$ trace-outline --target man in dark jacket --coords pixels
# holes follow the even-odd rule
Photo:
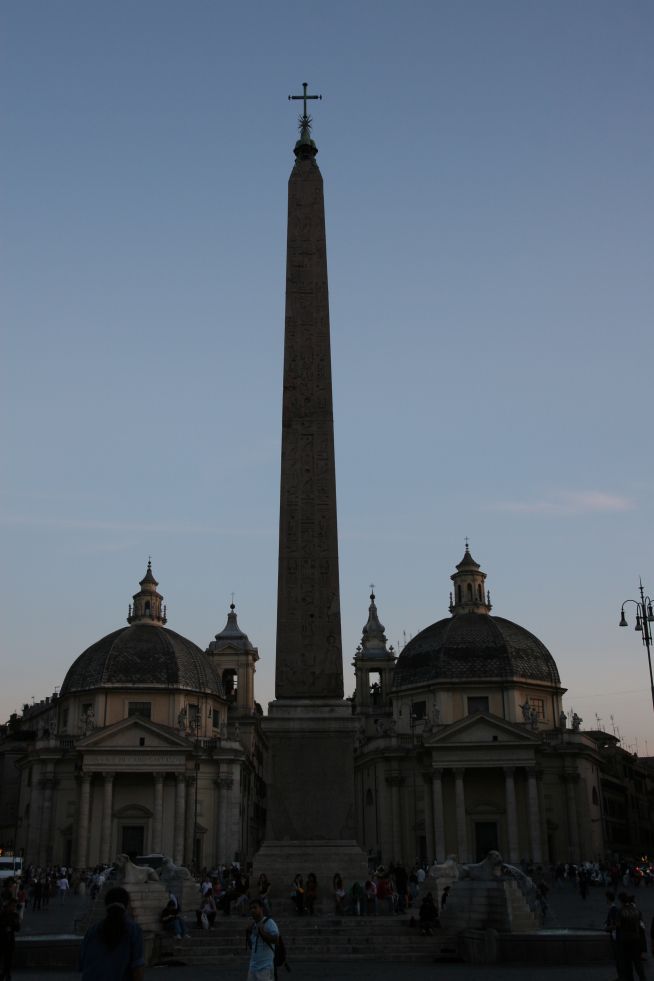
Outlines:
[[[616,937],[620,978],[624,981],[632,981],[634,972],[641,981],[645,981],[645,971],[641,956],[642,949],[640,932],[641,914],[635,904],[635,897],[622,892],[618,897],[621,903],[616,922]]]

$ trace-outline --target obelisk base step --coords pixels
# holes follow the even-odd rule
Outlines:
[[[296,874],[301,874],[306,882],[307,875],[312,872],[317,876],[321,896],[326,897],[331,893],[333,876],[337,873],[341,874],[346,891],[357,881],[363,885],[368,877],[368,865],[366,855],[356,841],[307,840],[303,841],[272,841],[264,843],[254,857],[253,882],[263,871],[272,884],[271,896],[273,904],[278,897],[290,897],[292,882]]]

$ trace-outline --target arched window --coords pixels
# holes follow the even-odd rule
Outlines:
[[[237,674],[236,670],[232,668],[228,668],[223,671],[222,676],[222,681],[225,695],[228,700],[235,701],[237,693]]]
[[[373,795],[370,787],[366,792],[365,802],[367,806],[372,806],[373,804]]]
[[[477,586],[477,592],[479,601],[482,602],[483,598],[482,597],[482,591],[481,586],[479,583]]]
[[[592,791],[592,801],[593,805],[597,806],[599,805],[599,801],[597,789],[594,785]]]
[[[150,616],[151,606],[150,601],[146,601],[144,608],[144,612],[146,616]]]
[[[467,583],[467,591],[468,599],[471,601],[473,597],[472,587],[471,583]]]
[[[379,705],[382,701],[382,678],[380,672],[368,672],[368,679],[370,699],[373,705]]]

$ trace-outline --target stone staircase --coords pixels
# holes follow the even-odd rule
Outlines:
[[[474,929],[478,930],[493,929],[501,933],[531,933],[540,929],[540,922],[530,908],[529,904],[518,883],[513,879],[499,879],[487,881],[469,879],[456,881],[452,886],[446,907],[441,912],[441,921],[443,930],[453,935],[457,935],[464,930]]]
[[[510,928],[510,933],[531,933],[539,930],[541,925],[539,920],[530,908],[525,897],[518,884],[515,880],[505,880],[504,887],[507,903]]]
[[[282,918],[276,920],[284,939],[290,967],[297,961],[379,960],[409,963],[459,960],[457,937],[435,929],[433,936],[422,936],[418,926],[410,927],[410,916],[338,917],[328,916]],[[161,948],[159,962],[192,965],[242,964],[246,970],[249,955],[245,946],[245,931],[250,922],[249,918],[237,916],[224,917],[218,916],[214,929],[206,931],[193,929],[189,938]]]

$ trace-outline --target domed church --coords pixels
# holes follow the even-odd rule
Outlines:
[[[212,865],[249,856],[260,843],[265,820],[265,787],[262,775],[265,740],[259,723],[261,711],[254,701],[254,676],[258,653],[238,624],[233,603],[225,627],[204,650],[167,627],[166,608],[150,563],[128,610],[127,624],[88,647],[69,668],[58,695],[27,712],[22,729],[29,732],[33,714],[32,740],[25,743],[19,763],[21,769],[18,841],[23,853],[39,864],[57,861],[83,868],[114,861],[116,854],[166,854],[178,864]]]
[[[564,693],[554,659],[543,643],[523,626],[493,614],[485,575],[466,544],[465,554],[451,577],[450,616],[425,628],[404,647],[398,658],[388,645],[373,593],[360,645],[354,659],[356,682],[354,705],[360,721],[355,760],[361,839],[369,853],[387,861],[409,856],[442,861],[452,853],[462,861],[480,861],[490,849],[498,849],[507,861],[531,860],[535,863],[604,854],[600,802],[600,758],[597,740],[580,731],[577,718],[569,729],[560,702]]]

